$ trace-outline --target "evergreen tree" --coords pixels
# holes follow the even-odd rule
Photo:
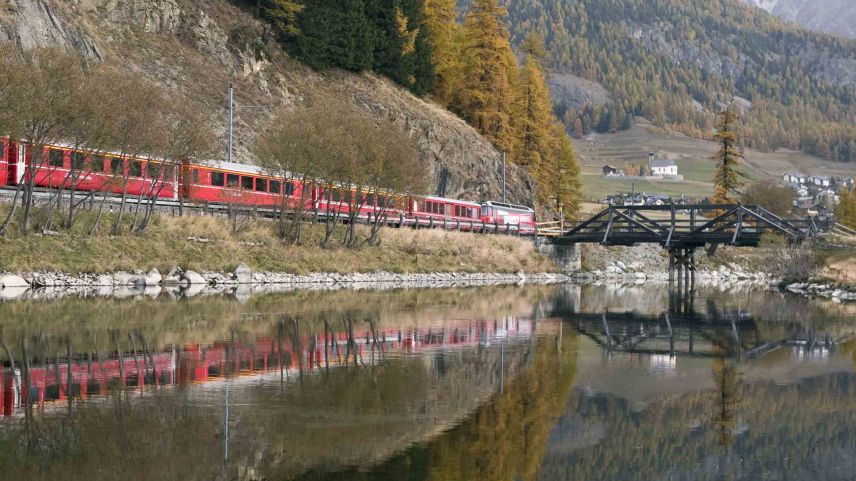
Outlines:
[[[743,176],[739,169],[740,161],[744,156],[737,147],[737,137],[734,131],[737,116],[730,108],[718,113],[718,118],[715,126],[716,130],[715,138],[720,145],[720,149],[713,158],[718,164],[717,172],[714,179],[714,193],[712,198],[713,204],[731,204],[736,203],[736,199],[739,195],[738,189],[742,184],[739,178]]]
[[[397,83],[406,87],[418,95],[425,95],[433,84],[434,75],[427,29],[424,25],[423,14],[423,0],[367,0],[366,13],[375,28],[375,45],[373,70],[390,78]]]
[[[452,108],[457,112],[500,150],[510,153],[514,152],[516,134],[512,124],[512,113],[515,102],[514,94],[517,63],[510,45],[509,32],[501,19],[507,15],[506,9],[498,4],[497,0],[474,0],[467,14],[464,25],[465,41],[463,54],[465,63],[463,84],[455,97]]]
[[[431,61],[435,75],[431,91],[432,95],[437,102],[446,107],[451,106],[453,94],[461,83],[463,78],[463,65],[461,57],[462,43],[462,30],[456,22],[456,0],[424,0],[424,21],[426,28],[427,41],[431,50]]]
[[[543,41],[532,33],[522,47],[525,57],[524,63],[520,75],[519,90],[517,95],[518,105],[515,110],[514,127],[520,137],[516,143],[517,150],[513,158],[516,163],[529,166],[537,166],[548,159],[551,155],[551,123],[554,119],[552,111],[552,103],[547,83],[541,68],[541,61],[546,53],[543,46]]]
[[[367,17],[363,0],[305,0],[302,11],[298,18],[298,24],[300,32],[295,41],[293,52],[301,61],[317,69],[337,67],[355,71],[366,70],[372,68],[375,36],[372,26]]]

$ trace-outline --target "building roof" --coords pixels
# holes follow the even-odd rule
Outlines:
[[[651,161],[650,166],[652,168],[661,168],[672,167],[676,166],[676,162],[672,160],[664,159],[656,159]]]

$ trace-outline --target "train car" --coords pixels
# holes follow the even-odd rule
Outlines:
[[[7,159],[17,151],[18,160],[14,163],[6,162],[6,185],[16,185],[27,180],[24,175],[34,175],[34,185],[38,187],[59,188],[71,188],[73,184],[75,190],[108,192],[118,194],[124,192],[131,196],[157,197],[167,199],[177,199],[177,168],[161,160],[137,157],[124,157],[115,153],[93,153],[58,145],[36,147],[41,150],[41,158],[37,161],[33,158],[34,147],[11,144],[5,150]],[[31,165],[29,172],[25,174],[25,164]]]
[[[304,187],[301,182],[294,180],[287,180],[267,174],[259,167],[236,163],[217,161],[191,163],[186,161],[183,168],[181,194],[189,201],[225,204],[237,204],[271,208],[282,206],[284,200],[287,207],[295,208],[299,205]],[[314,198],[314,192],[308,192],[304,200],[310,208]],[[307,189],[314,189],[308,185]]]
[[[411,198],[408,204],[407,216],[418,226],[441,225],[459,226],[463,230],[475,230],[481,223],[479,218],[480,204],[474,202],[430,196],[422,198]]]
[[[384,215],[390,223],[395,223],[404,212],[404,207],[407,202],[407,198],[399,195],[378,195],[362,192],[362,200],[357,218],[361,221],[367,221],[377,216]],[[325,215],[329,212],[330,216],[338,214],[341,219],[347,218],[351,207],[351,200],[357,197],[357,188],[341,188],[321,189],[315,204],[320,214]]]
[[[527,234],[536,232],[536,222],[535,213],[532,208],[525,206],[492,201],[481,204],[480,215],[480,219],[483,223],[493,225],[500,229],[509,228],[516,230],[523,234]]]

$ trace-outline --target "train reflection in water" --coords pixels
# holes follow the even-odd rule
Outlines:
[[[508,318],[491,321],[454,321],[423,328],[376,330],[371,325],[364,330],[349,322],[338,332],[329,330],[316,334],[301,335],[299,321],[280,322],[278,335],[267,338],[219,342],[209,345],[188,344],[181,346],[171,346],[155,352],[135,344],[124,350],[115,338],[117,349],[109,353],[97,352],[77,352],[65,357],[45,358],[33,365],[23,366],[19,363],[8,363],[0,382],[0,406],[5,417],[21,414],[21,407],[29,402],[41,408],[77,398],[84,399],[95,396],[105,396],[113,389],[140,389],[212,383],[234,377],[257,378],[278,375],[284,379],[293,375],[301,375],[324,369],[352,366],[371,366],[400,355],[415,355],[463,347],[486,346],[498,341],[530,338],[535,332],[535,322],[529,319]]]

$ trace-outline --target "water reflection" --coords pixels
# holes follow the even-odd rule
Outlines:
[[[132,301],[89,299],[0,304],[3,417],[0,421],[0,479],[240,479],[361,480],[748,479],[851,479],[856,457],[856,327],[846,306],[819,304],[773,293],[699,292],[695,298],[678,298],[658,289],[561,286],[424,291],[305,293],[254,297],[242,303],[226,297],[175,301],[143,298]]]

